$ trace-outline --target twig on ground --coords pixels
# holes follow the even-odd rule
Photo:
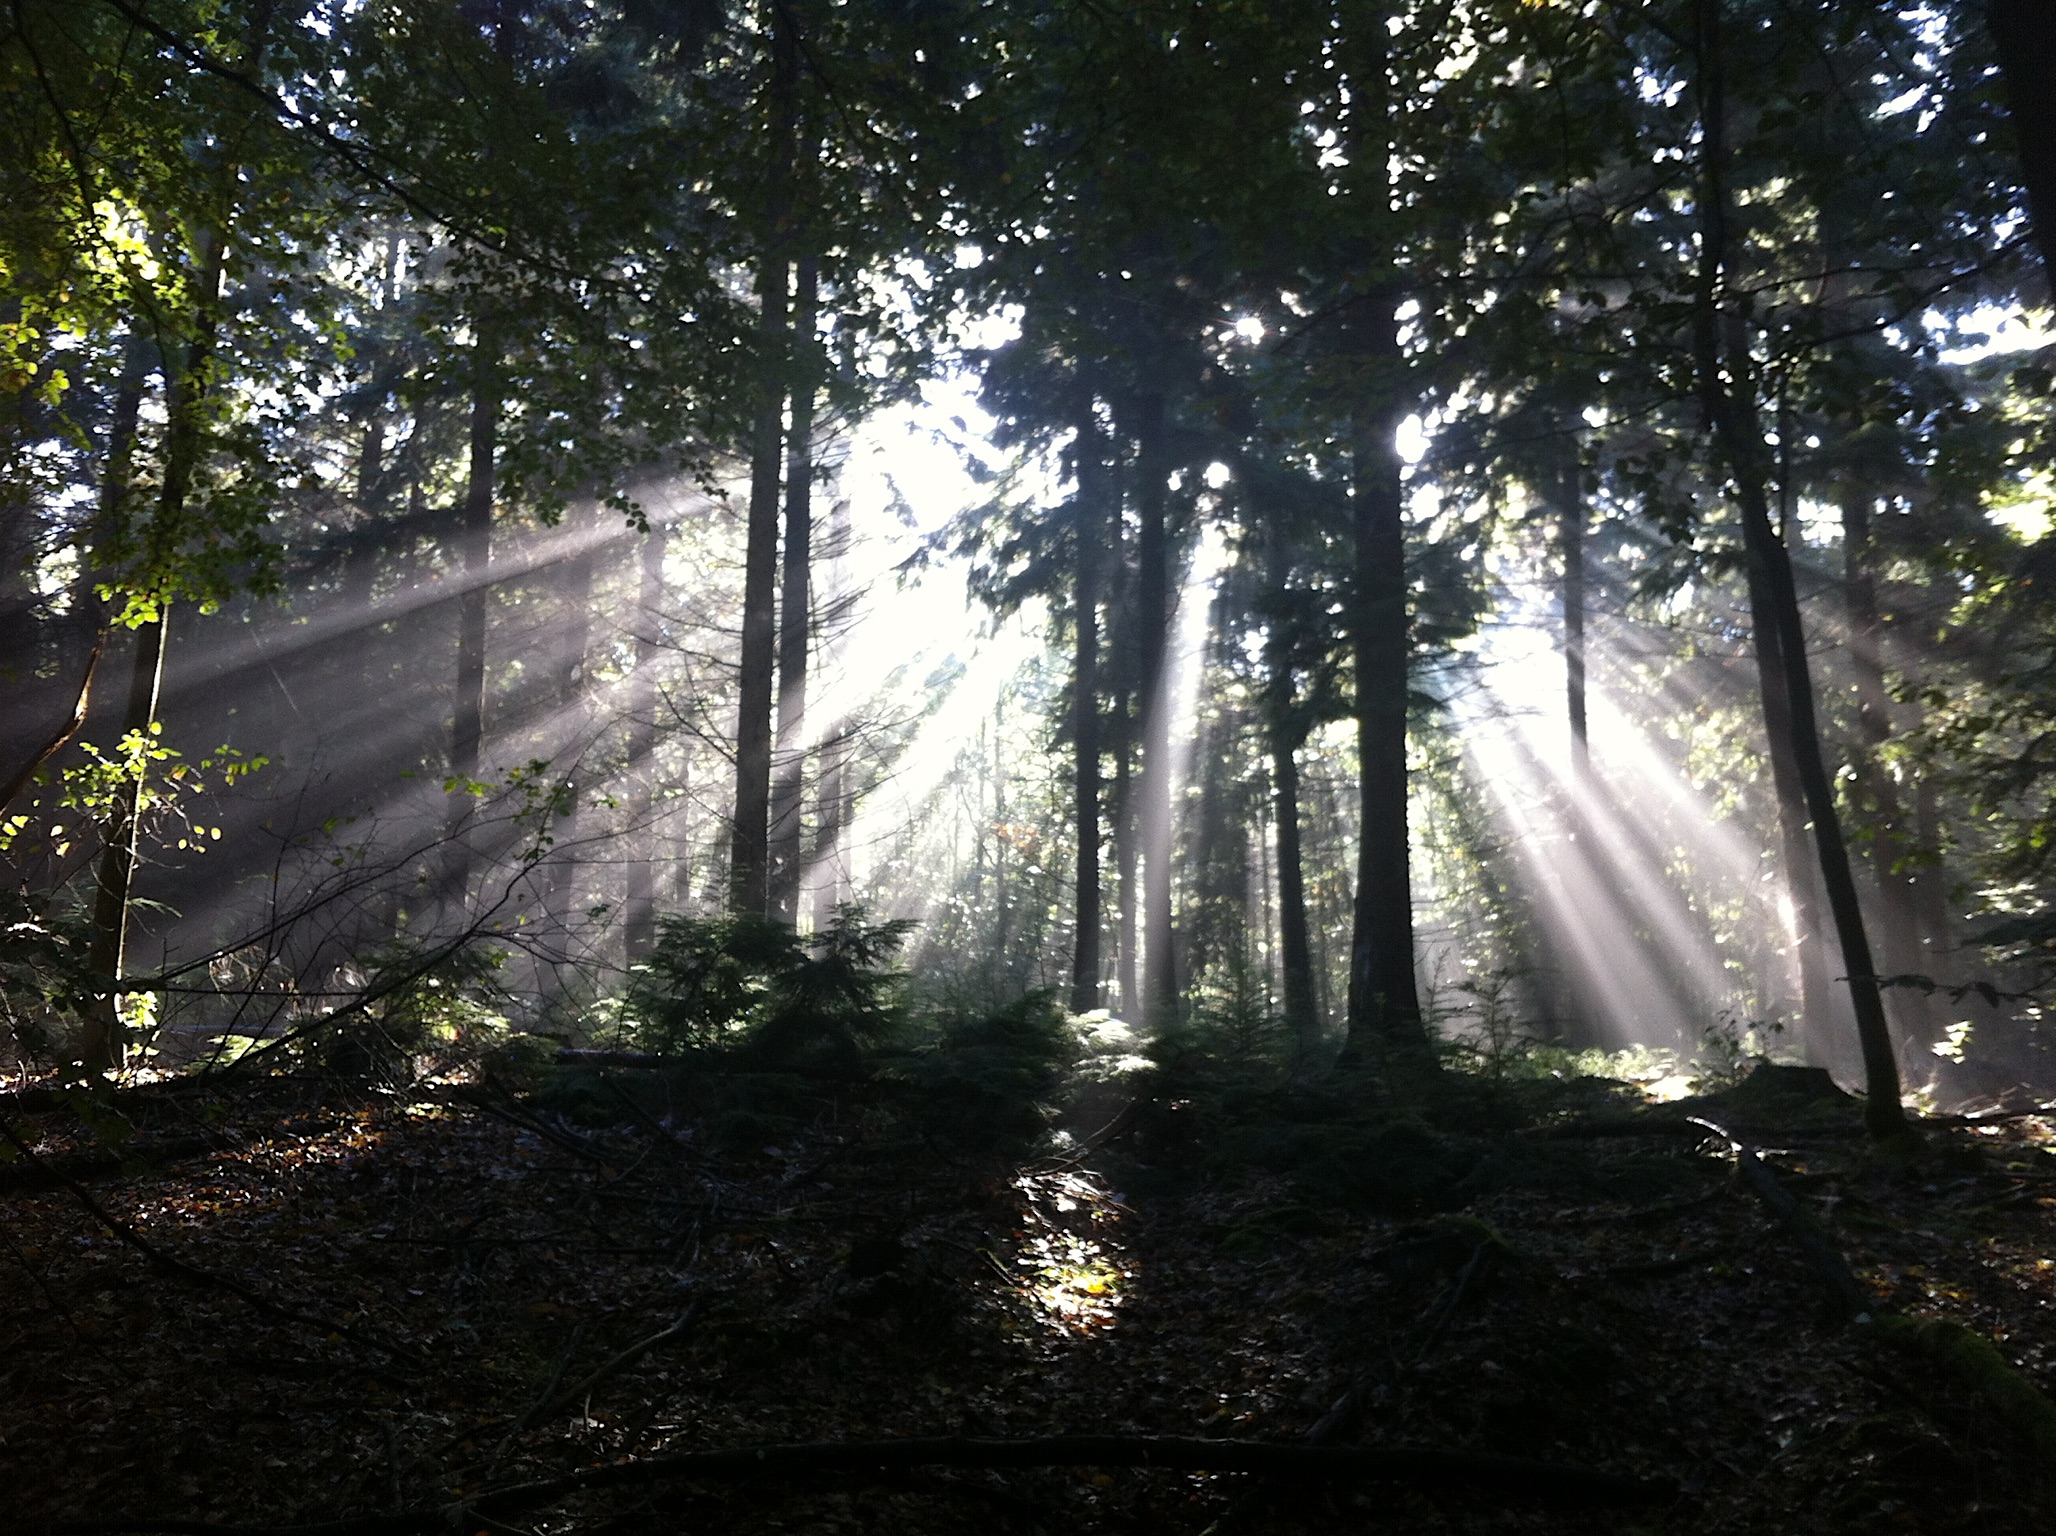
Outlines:
[[[697,1317],[698,1307],[693,1305],[664,1329],[619,1352],[571,1387],[545,1399],[543,1403],[524,1417],[525,1422],[542,1418],[571,1402],[580,1400],[608,1379],[660,1345],[685,1331]]]
[[[554,1402],[559,1387],[586,1329],[585,1323],[581,1321],[574,1325],[570,1337],[555,1366],[542,1392],[535,1401],[514,1420],[494,1453],[491,1466],[496,1469],[519,1434]]]
[[[1691,1121],[1726,1142],[1735,1155],[1737,1178],[1778,1217],[1823,1285],[1831,1314],[1837,1323],[1866,1318],[1872,1305],[1869,1295],[1818,1218],[1788,1191],[1749,1145],[1724,1126],[1696,1117]]]
[[[160,1531],[168,1536],[423,1536],[464,1527],[465,1522],[548,1507],[579,1493],[693,1482],[772,1481],[828,1472],[868,1476],[934,1466],[1001,1468],[1114,1467],[1242,1473],[1336,1482],[1384,1482],[1428,1490],[1588,1507],[1626,1507],[1664,1502],[1676,1496],[1676,1485],[1559,1463],[1422,1447],[1359,1448],[1124,1434],[997,1439],[956,1437],[763,1445],[602,1464],[546,1479],[487,1490],[457,1502],[302,1526],[245,1527],[143,1517],[82,1522],[50,1522],[0,1527],[0,1536],[112,1536]]]
[[[257,1311],[276,1320],[338,1336],[416,1367],[427,1363],[416,1351],[374,1336],[341,1321],[300,1312],[231,1277],[189,1263],[147,1241],[132,1226],[112,1214],[75,1181],[53,1170],[50,1175],[97,1221],[122,1243],[134,1249],[159,1269],[191,1282],[233,1294]],[[5,1119],[0,1119],[0,1136],[29,1162],[48,1167],[34,1150]]]

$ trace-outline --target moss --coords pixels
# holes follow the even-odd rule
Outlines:
[[[2056,1470],[2056,1405],[2005,1359],[1989,1340],[1955,1322],[1942,1319],[1917,1320],[1883,1316],[1872,1325],[1880,1341],[1901,1352],[1916,1357],[1939,1369],[1954,1385],[1981,1398],[2051,1468]]]

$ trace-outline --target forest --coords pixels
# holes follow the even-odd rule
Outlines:
[[[2043,1533],[2056,1516],[2056,731],[2056,2],[1753,0],[10,0],[0,39],[0,1536],[598,1536],[690,1532]]]

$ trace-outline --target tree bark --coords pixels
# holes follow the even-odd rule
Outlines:
[[[127,919],[137,854],[141,816],[146,804],[146,757],[139,754],[132,766],[132,777],[119,791],[115,810],[104,827],[104,846],[99,867],[86,967],[96,989],[85,1012],[80,1044],[81,1062],[89,1074],[103,1075],[122,1066],[125,1045],[117,1006],[126,956]],[[169,604],[160,602],[156,617],[137,628],[129,694],[122,722],[122,739],[147,738],[156,720],[161,693]]]
[[[764,916],[768,906],[769,784],[772,746],[771,713],[776,634],[775,617],[781,444],[784,389],[775,375],[766,378],[754,428],[740,658],[734,818],[729,877],[731,910]],[[768,352],[785,333],[787,262],[768,256],[761,265],[758,288]]]
[[[1760,658],[1766,641],[1774,638],[1789,717],[1793,755],[1812,822],[1819,869],[1854,1005],[1867,1086],[1866,1125],[1880,1139],[1909,1135],[1902,1105],[1898,1070],[1832,784],[1821,752],[1811,674],[1789,553],[1773,526],[1767,492],[1767,454],[1755,408],[1753,363],[1740,310],[1728,311],[1723,303],[1730,264],[1725,169],[1726,117],[1720,0],[1697,0],[1696,21],[1702,142],[1699,195],[1704,271],[1698,309],[1700,382],[1715,441],[1738,495],[1752,592],[1761,591],[1770,624],[1755,625]],[[1767,718],[1775,701],[1765,692]]]
[[[813,418],[817,385],[813,362],[818,294],[818,257],[803,255],[796,266],[793,334],[797,371],[792,393],[790,434],[787,453],[785,531],[780,594],[776,746],[769,814],[770,902],[773,914],[786,924],[796,923],[803,874],[802,823],[807,665],[812,633],[811,573],[812,545]]]
[[[467,488],[458,512],[457,539],[463,556],[458,621],[458,648],[449,757],[449,776],[452,781],[447,834],[450,841],[445,886],[460,909],[468,904],[470,853],[460,837],[474,805],[469,786],[478,779],[484,731],[487,621],[489,612],[492,520],[494,507],[499,393],[496,361],[482,339],[475,351]]]
[[[1304,880],[1299,775],[1296,753],[1308,732],[1299,703],[1293,657],[1295,637],[1285,629],[1289,621],[1281,612],[1267,625],[1263,709],[1271,766],[1272,813],[1276,868],[1278,947],[1283,1020],[1294,1043],[1295,1071],[1307,1070],[1320,1048],[1322,1023],[1317,998]],[[1263,578],[1273,593],[1283,593],[1290,576],[1286,537],[1280,516],[1261,506],[1255,509],[1264,526],[1266,570]]]
[[[761,343],[757,406],[754,418],[739,671],[735,794],[728,884],[730,909],[738,914],[767,915],[770,895],[769,812],[773,735],[771,712],[777,635],[775,610],[783,430],[790,337],[788,231],[796,117],[797,42],[790,13],[774,6],[771,18],[770,130],[773,154],[766,178],[757,278]]]
[[[1353,644],[1359,760],[1360,840],[1351,957],[1346,1055],[1357,1060],[1369,1049],[1416,1049],[1427,1045],[1415,981],[1407,762],[1410,638],[1400,465],[1394,440],[1400,412],[1390,394],[1356,413],[1352,495],[1356,588]],[[1391,299],[1372,299],[1373,362],[1383,364],[1382,392],[1392,391],[1391,374],[1400,363]]]
[[[1304,887],[1300,824],[1299,779],[1295,748],[1287,733],[1275,727],[1271,746],[1278,896],[1278,914],[1283,1013],[1299,1066],[1307,1065],[1319,1050],[1321,1030],[1315,991],[1310,931]]]
[[[104,452],[92,540],[95,549],[112,537],[130,488],[139,419],[147,373],[145,345],[132,335],[124,345],[122,369],[117,381]],[[107,618],[94,591],[92,563],[93,549],[88,548],[72,592],[75,610],[96,616],[88,620],[93,637],[83,677],[69,719],[50,736],[0,794],[0,813],[28,787],[36,772],[83,728],[92,702],[92,687],[107,640]]]
[[[631,965],[648,956],[656,932],[654,795],[657,689],[656,666],[660,648],[658,630],[663,599],[664,530],[653,523],[644,535],[640,548],[639,625],[636,635],[627,760],[631,789],[627,827],[634,842],[627,866],[623,918],[625,955]]]
[[[1139,862],[1136,830],[1135,777],[1133,766],[1135,732],[1130,681],[1124,677],[1117,701],[1115,718],[1117,731],[1112,812],[1115,836],[1118,958],[1117,981],[1123,1014],[1132,1022],[1143,1018],[1137,949],[1139,928],[1136,895]]]
[[[1350,619],[1358,732],[1360,836],[1343,1061],[1349,1064],[1392,1051],[1427,1058],[1429,1041],[1415,982],[1407,768],[1410,626],[1404,541],[1404,490],[1395,434],[1401,419],[1405,361],[1398,341],[1397,295],[1389,280],[1363,277],[1351,301],[1344,346],[1355,375],[1350,420],[1352,528],[1355,588]],[[1392,197],[1389,164],[1392,136],[1386,6],[1366,6],[1349,40],[1352,196],[1362,212],[1366,263],[1387,270]]]
[[[1173,951],[1170,714],[1172,703],[1168,669],[1171,614],[1166,513],[1168,470],[1165,460],[1165,401],[1161,394],[1145,393],[1136,400],[1138,559],[1137,610],[1140,709],[1143,743],[1137,823],[1143,855],[1142,952],[1143,1022],[1151,1029],[1168,1028],[1176,1019],[1178,989]]]
[[[1853,788],[1866,804],[1871,825],[1867,851],[1878,893],[1885,964],[1896,973],[1932,974],[1921,940],[1913,843],[1907,834],[1905,810],[1898,783],[1878,754],[1891,735],[1890,699],[1885,686],[1882,627],[1876,597],[1871,538],[1871,493],[1858,481],[1842,486],[1841,505],[1844,541],[1845,602],[1858,704],[1858,748],[1852,755],[1856,776]],[[1936,1022],[1930,998],[1914,988],[1895,989],[1891,1009],[1903,1037],[1924,1047],[1936,1038]]]
[[[1760,566],[1752,561],[1746,567],[1754,656],[1766,736],[1767,756],[1779,826],[1782,871],[1793,916],[1793,952],[1800,984],[1800,1039],[1809,1061],[1823,1065],[1829,1053],[1833,1017],[1831,985],[1820,916],[1822,903],[1810,822],[1795,742],[1787,664],[1775,603]]]
[[[1100,711],[1098,669],[1098,616],[1100,569],[1106,513],[1106,451],[1094,413],[1094,403],[1088,398],[1080,409],[1074,452],[1076,456],[1073,709],[1074,764],[1075,918],[1071,1010],[1080,1014],[1100,1009],[1101,892],[1100,887]]]
[[[143,579],[154,584],[181,536],[185,510],[204,447],[202,418],[209,365],[216,340],[224,255],[221,235],[208,231],[198,241],[193,330],[176,362],[168,355],[164,365],[166,419],[162,475],[155,514],[143,541]],[[125,1045],[118,1007],[141,817],[146,804],[147,757],[139,756],[105,827],[86,968],[98,988],[84,1013],[79,1055],[88,1074],[103,1075],[122,1066]],[[152,593],[154,613],[138,627],[130,690],[122,726],[122,740],[152,731],[160,699],[170,600],[162,591]],[[133,408],[126,386],[117,401],[116,438],[110,442],[109,480],[103,489],[101,530],[111,536],[126,495],[142,381],[136,376]]]
[[[1587,699],[1586,598],[1586,511],[1575,439],[1567,445],[1555,477],[1555,496],[1559,518],[1559,542],[1563,568],[1560,597],[1565,664],[1567,718],[1570,735],[1572,778],[1582,792],[1589,777],[1590,767]]]
[[[813,927],[816,934],[825,930],[834,918],[837,907],[851,899],[843,864],[843,839],[853,814],[855,721],[844,716],[821,743],[821,761],[816,790],[816,834],[809,863],[815,872]]]
[[[2056,61],[2056,5],[2047,0],[1990,0],[1987,21],[1997,49],[2020,157],[2033,234],[2044,261],[2045,281],[2056,290]]]
[[[595,560],[594,528],[571,528],[579,543],[566,568],[561,601],[566,618],[559,667],[554,734],[557,751],[583,749]],[[556,845],[549,860],[544,905],[553,941],[567,948],[573,917],[579,869],[577,842],[582,796],[574,771],[559,776],[565,787],[551,835]],[[577,518],[580,522],[596,522],[599,513],[595,507]]]

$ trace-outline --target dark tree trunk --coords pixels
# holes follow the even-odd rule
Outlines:
[[[757,282],[762,350],[753,434],[738,686],[735,790],[728,885],[730,910],[740,914],[768,915],[770,893],[769,819],[773,737],[772,704],[777,643],[776,604],[783,431],[789,346],[790,261],[784,251],[793,150],[797,48],[789,15],[780,7],[773,12],[773,72],[769,96],[775,152],[766,190]]]
[[[1812,822],[1820,875],[1837,934],[1855,1013],[1867,1085],[1866,1124],[1881,1139],[1907,1134],[1896,1060],[1835,798],[1819,740],[1813,687],[1790,555],[1773,525],[1766,487],[1768,459],[1754,401],[1754,369],[1739,311],[1724,310],[1729,244],[1725,153],[1726,131],[1720,0],[1697,0],[1696,19],[1703,145],[1699,195],[1704,267],[1697,309],[1700,384],[1714,439],[1738,494],[1751,590],[1763,599],[1755,635],[1761,659],[1766,641],[1774,641],[1778,655],[1764,676],[1779,675],[1783,681],[1793,757]],[[1775,702],[1768,689],[1764,701],[1768,720]]]
[[[784,390],[773,376],[766,379],[754,430],[740,658],[734,818],[729,877],[732,911],[765,915],[768,903],[768,834],[772,737],[771,714],[776,634],[775,614],[781,449]],[[787,262],[767,258],[760,271],[759,292],[767,343],[783,334]]]
[[[552,733],[556,751],[569,750],[575,755],[560,777],[565,786],[551,834],[556,843],[548,864],[544,903],[551,941],[568,950],[580,866],[577,851],[582,795],[576,775],[576,756],[586,745],[584,730],[595,552],[592,536],[597,528],[573,529],[579,545],[566,567],[561,600],[565,617],[555,700],[556,716]],[[597,520],[597,509],[590,509],[578,519],[589,523]]]
[[[40,740],[26,744],[20,766],[0,792],[0,814],[27,789],[38,771],[80,732],[93,706],[98,667],[107,645],[108,620],[97,595],[94,569],[90,558],[82,564],[71,590],[72,622],[59,631],[60,663],[68,660],[70,633],[81,632],[88,646],[83,675],[74,696],[68,717],[53,724]],[[146,374],[146,348],[132,336],[125,345],[123,367],[118,379],[102,461],[93,543],[95,547],[113,532],[128,495]]]
[[[80,1058],[88,1073],[100,1075],[122,1066],[124,1045],[118,1007],[141,819],[146,802],[145,761],[138,759],[103,829],[104,846],[98,872],[86,967],[97,989],[82,1019]],[[164,366],[166,420],[162,475],[153,522],[143,541],[153,563],[170,553],[159,544],[181,536],[187,502],[203,451],[207,379],[217,332],[217,306],[223,271],[223,252],[219,237],[203,236],[198,254],[194,330],[175,360],[168,355]],[[170,601],[155,593],[155,614],[138,627],[129,695],[122,722],[122,738],[149,731],[155,722],[161,691]],[[124,398],[119,400],[101,509],[103,533],[112,535],[126,495],[137,424]]]
[[[1401,364],[1391,298],[1369,300],[1370,360],[1377,374],[1371,388],[1383,397],[1356,416],[1352,494],[1356,593],[1352,626],[1359,755],[1360,842],[1351,956],[1346,1055],[1354,1061],[1373,1051],[1422,1049],[1427,1041],[1415,981],[1407,764],[1410,631],[1405,560],[1401,468],[1394,440],[1400,414],[1396,402],[1396,374]]]
[[[1587,614],[1586,513],[1577,448],[1574,439],[1565,445],[1555,479],[1555,496],[1559,517],[1559,539],[1562,564],[1561,609],[1566,675],[1566,698],[1573,778],[1582,790],[1590,769],[1587,699]]]
[[[1165,459],[1165,403],[1161,394],[1147,393],[1136,400],[1138,561],[1137,597],[1139,697],[1143,744],[1136,819],[1143,851],[1142,992],[1144,1022],[1152,1029],[1168,1028],[1176,1020],[1178,990],[1173,949],[1170,712],[1172,704],[1168,664],[1171,614],[1166,509],[1168,471]]]
[[[1591,772],[1588,707],[1588,607],[1587,510],[1584,499],[1579,446],[1570,418],[1558,424],[1563,437],[1556,447],[1548,492],[1557,513],[1559,554],[1562,566],[1560,601],[1570,765],[1567,784],[1568,826],[1587,864],[1599,856],[1601,845],[1588,818],[1597,784]],[[1564,964],[1545,924],[1534,925],[1539,971],[1535,991],[1542,1004],[1544,1030],[1551,1038],[1584,1040],[1588,1035],[1588,1013],[1575,969]]]
[[[811,574],[812,544],[813,421],[816,387],[812,363],[818,294],[818,259],[808,254],[797,263],[793,328],[798,374],[792,394],[790,433],[787,453],[785,532],[780,595],[776,751],[769,812],[770,889],[772,914],[788,924],[796,923],[803,872],[802,819],[805,742],[806,677],[812,632]]]
[[[123,1042],[118,1010],[140,821],[145,799],[143,763],[136,762],[133,777],[119,789],[115,809],[105,823],[86,964],[95,991],[86,1010],[81,1035],[81,1060],[88,1073],[104,1074],[123,1065]],[[122,739],[148,732],[156,719],[161,692],[169,607],[161,604],[156,618],[137,629],[129,692],[122,722]]]
[[[1118,950],[1117,979],[1122,1011],[1131,1022],[1142,1019],[1142,1007],[1137,950],[1139,926],[1136,899],[1138,865],[1133,760],[1135,734],[1130,691],[1125,681],[1117,699],[1115,761],[1112,814],[1115,830],[1118,919]]]
[[[1089,398],[1081,409],[1077,428],[1076,457],[1073,713],[1074,748],[1075,926],[1071,1010],[1080,1014],[1100,1009],[1101,894],[1100,889],[1100,769],[1098,651],[1099,583],[1106,515],[1106,451]]]
[[[843,838],[853,814],[854,780],[855,722],[845,716],[821,743],[821,761],[816,788],[816,832],[809,863],[817,873],[813,906],[813,929],[819,934],[831,924],[837,908],[851,898],[843,867]]]
[[[1296,1061],[1303,1068],[1319,1050],[1321,1029],[1316,997],[1309,923],[1304,886],[1300,823],[1300,789],[1295,747],[1287,732],[1273,728],[1271,752],[1277,871],[1279,940],[1284,1021],[1293,1039]]]
[[[1921,940],[1914,850],[1899,785],[1879,754],[1891,734],[1890,702],[1885,683],[1882,627],[1877,603],[1871,543],[1871,494],[1861,483],[1844,485],[1841,502],[1844,539],[1845,591],[1851,660],[1857,687],[1859,748],[1854,754],[1855,790],[1870,815],[1868,854],[1878,892],[1885,965],[1897,973],[1927,974],[1929,965]],[[1899,988],[1892,993],[1892,1011],[1905,1038],[1925,1047],[1936,1039],[1936,1020],[1928,997],[1914,988]]]
[[[1406,364],[1398,342],[1397,295],[1388,282],[1361,280],[1349,306],[1344,347],[1357,373],[1350,421],[1355,592],[1350,619],[1359,750],[1360,838],[1349,974],[1345,1063],[1396,1052],[1427,1058],[1428,1032],[1421,1014],[1414,971],[1407,763],[1410,627],[1404,540],[1404,490],[1397,446]],[[1381,247],[1391,219],[1389,38],[1385,5],[1364,6],[1347,39],[1350,91],[1351,198],[1363,219],[1366,264],[1378,268],[1391,260]]]
[[[484,729],[487,625],[490,599],[491,534],[495,494],[495,466],[499,402],[496,364],[482,342],[478,348],[470,424],[469,467],[466,492],[460,507],[457,534],[462,556],[462,589],[459,602],[457,660],[448,771],[453,782],[448,824],[449,848],[444,882],[451,899],[460,909],[467,905],[471,860],[460,836],[474,804],[468,786],[478,778]]]
[[[2022,166],[2033,233],[2045,264],[2045,280],[2056,290],[2056,5],[2049,0],[1991,0],[1988,9],[1989,25],[1999,57]]]
[[[623,916],[625,954],[630,965],[648,956],[656,933],[654,792],[656,728],[659,693],[656,677],[663,592],[665,532],[653,523],[641,540],[638,615],[626,761],[631,792],[626,820],[630,842]]]
[[[1832,1031],[1833,1007],[1821,921],[1822,902],[1808,809],[1794,739],[1787,664],[1774,599],[1759,567],[1752,561],[1746,572],[1756,668],[1765,727],[1768,763],[1778,818],[1782,870],[1793,915],[1794,951],[1800,980],[1801,1040],[1810,1061],[1825,1063]]]
[[[1294,1042],[1295,1071],[1308,1069],[1320,1047],[1322,1024],[1318,1002],[1304,879],[1299,774],[1296,753],[1307,733],[1306,715],[1300,706],[1293,657],[1295,636],[1288,630],[1289,618],[1281,612],[1267,625],[1263,708],[1271,771],[1273,836],[1275,841],[1278,943],[1283,1020]],[[1254,509],[1264,528],[1266,584],[1273,594],[1283,594],[1290,577],[1287,536],[1277,512],[1259,504]]]

